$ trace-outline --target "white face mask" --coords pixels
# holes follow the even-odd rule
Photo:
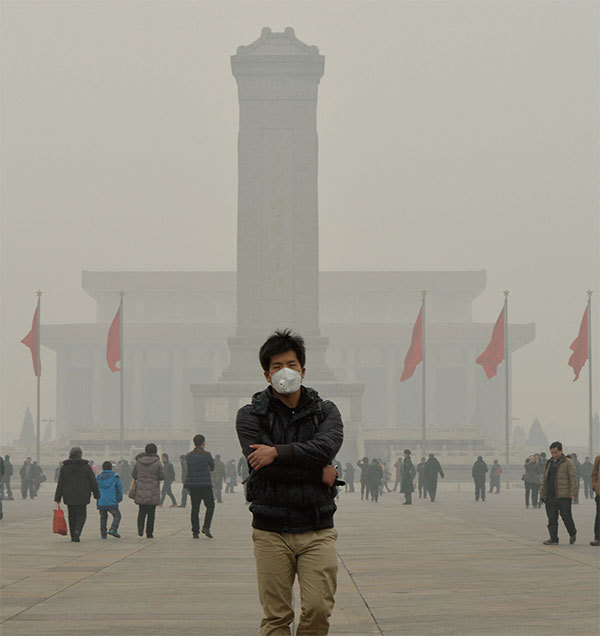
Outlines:
[[[285,395],[291,394],[296,392],[301,388],[302,378],[300,372],[289,368],[284,367],[275,373],[271,375],[271,384],[273,388],[277,393]]]

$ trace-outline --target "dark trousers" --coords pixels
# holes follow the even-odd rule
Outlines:
[[[4,493],[4,489],[6,486],[6,490],[7,498],[12,500],[13,496],[12,491],[10,483],[10,477],[6,480],[1,482],[2,494]],[[591,485],[591,480],[590,483]]]
[[[594,536],[596,541],[600,541],[600,495],[596,495],[595,498],[596,507],[596,511],[594,527]]]
[[[430,480],[426,480],[426,485],[430,498],[432,502],[435,501],[436,494],[437,490],[437,479],[428,479]]]
[[[545,503],[548,520],[548,528],[551,540],[558,540],[558,519],[559,513],[570,536],[574,536],[577,532],[572,516],[571,506],[572,502],[570,498],[548,498]]]
[[[594,498],[594,493],[592,489],[591,482],[591,477],[589,478],[584,478],[584,492],[585,498]]]
[[[137,522],[138,524],[138,533],[143,534],[145,528],[147,537],[153,536],[155,517],[156,505],[149,504],[139,504],[139,509]]]
[[[369,489],[368,482],[366,481],[361,480],[361,498],[362,500],[366,493],[366,498],[368,501],[369,497]]]
[[[351,482],[346,482],[345,488],[345,492],[355,492],[354,482],[353,481]]]
[[[22,499],[26,499],[28,491],[30,498],[34,498],[35,494],[33,480],[23,480],[21,484],[21,489]]]
[[[73,538],[75,531],[78,535],[81,534],[87,516],[86,512],[87,506],[85,505],[67,505],[68,511],[68,517],[70,536]]]
[[[427,488],[424,479],[423,480],[422,478],[418,480],[418,486],[419,498],[427,498]]]
[[[173,505],[176,505],[177,503],[176,499],[172,491],[172,482],[163,482],[161,497],[160,504],[162,505],[167,495],[169,496]]]
[[[373,483],[368,485],[367,494],[367,499],[369,498],[368,495],[370,492],[372,501],[378,502],[379,490],[379,483]]]
[[[121,514],[117,506],[116,508],[102,509],[99,511],[100,515],[100,526],[101,536],[107,536],[107,523],[109,511],[113,518],[110,530],[115,532],[118,530],[119,524],[121,520]]]
[[[490,488],[489,492],[492,493],[494,488],[496,488],[496,494],[498,494],[500,490],[500,477],[492,477],[494,476],[490,477]]]
[[[481,501],[485,501],[485,494],[486,490],[485,481],[477,481],[476,479],[475,484],[475,499],[477,502],[481,496]]]
[[[410,492],[405,492],[404,494],[405,498],[405,502],[404,503],[408,504],[412,504],[412,493]]]
[[[525,500],[526,506],[529,506],[529,499],[531,493],[531,502],[534,507],[537,507],[538,503],[538,496],[540,485],[527,482],[525,482]]]
[[[181,499],[181,507],[186,507],[187,503],[188,489],[185,487],[182,488]]]
[[[210,529],[210,527],[214,511],[215,505],[212,488],[211,486],[202,486],[200,487],[190,487],[189,490],[191,501],[191,518],[192,532],[197,535],[200,531],[199,518],[199,514],[201,502],[204,501],[206,509],[204,519],[203,528]]]

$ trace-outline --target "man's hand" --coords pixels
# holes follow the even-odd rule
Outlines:
[[[331,488],[334,484],[337,478],[338,474],[337,470],[331,465],[326,465],[323,470],[322,482],[326,485]]]
[[[254,444],[249,447],[254,450],[248,457],[248,461],[254,470],[258,470],[263,467],[272,464],[278,456],[277,448],[262,444]]]

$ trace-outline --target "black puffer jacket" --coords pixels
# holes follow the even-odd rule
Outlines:
[[[89,505],[91,493],[95,499],[99,499],[100,493],[96,478],[90,465],[86,459],[68,459],[64,461],[59,474],[54,500],[58,503],[63,499],[66,505]]]
[[[303,387],[299,405],[293,410],[282,403],[269,388],[254,395],[251,404],[240,409],[237,416],[236,429],[243,453],[246,458],[252,451],[250,444],[266,444],[278,448],[278,458],[273,464],[251,472],[247,484],[247,496],[253,516],[253,528],[279,532],[299,533],[333,527],[333,515],[336,509],[334,501],[337,491],[335,487],[329,488],[322,483],[322,468],[331,462],[338,452],[343,442],[343,426],[341,416],[335,404],[329,401],[321,401],[316,391]]]

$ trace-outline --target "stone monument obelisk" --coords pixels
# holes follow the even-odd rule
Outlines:
[[[304,336],[307,346],[307,383],[338,403],[346,424],[346,447],[356,444],[360,428],[362,385],[337,383],[324,361],[328,340],[321,336],[319,328],[319,275],[317,88],[324,71],[324,59],[316,46],[308,46],[296,38],[292,27],[279,34],[264,28],[259,39],[247,46],[241,46],[231,59],[233,76],[237,79],[240,110],[238,150],[237,326],[235,335],[229,339],[230,362],[217,383],[192,386],[195,425],[219,446],[233,436],[232,421],[239,406],[248,403],[251,394],[265,386],[258,360],[258,348],[275,329],[288,327]],[[346,454],[353,457],[357,450]]]

